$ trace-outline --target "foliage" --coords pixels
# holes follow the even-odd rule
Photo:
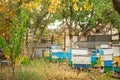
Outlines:
[[[66,1],[61,1],[60,7],[57,12],[53,14],[54,18],[58,19],[63,22],[63,26],[68,27],[66,28],[70,31],[66,33],[68,34],[66,35],[70,35],[68,36],[72,37],[72,35],[77,35],[81,36],[79,37],[80,39],[82,35],[83,36],[84,36],[88,35],[93,29],[95,29],[97,33],[96,27],[99,27],[100,24],[103,28],[107,23],[109,23],[110,22],[113,23],[113,25],[116,26],[118,25],[119,26],[117,23],[119,22],[119,18],[118,16],[120,15],[116,14],[110,12],[116,12],[113,10],[112,1],[108,0],[64,0]],[[110,15],[108,14],[113,15],[113,16],[109,17],[105,17],[108,16]],[[114,20],[110,21],[112,20],[107,20],[111,18],[112,19],[114,18]],[[114,16],[115,16],[116,17],[112,17]],[[113,22],[113,21],[115,22],[114,23]],[[115,20],[116,19],[118,20]]]
[[[20,62],[21,62],[21,64],[25,65],[29,65],[31,63],[28,57],[29,56],[23,56]]]
[[[105,20],[103,21],[107,22],[111,22],[111,23],[115,29],[116,28],[118,31],[119,33],[120,31],[120,17],[117,12],[113,11],[110,11],[110,14],[107,13],[103,16],[106,16],[104,18]]]
[[[9,10],[9,9],[11,6],[13,10],[11,10],[15,13],[14,14],[13,13],[14,17],[10,17],[9,15],[7,16],[11,18],[7,18],[11,21],[8,23],[11,23],[11,25],[7,25],[8,28],[10,28],[6,30],[8,31],[2,33],[2,34],[6,33],[10,36],[6,38],[6,36],[4,36],[0,35],[0,42],[1,40],[0,45],[2,48],[4,53],[11,62],[12,68],[12,77],[14,76],[15,64],[17,59],[20,55],[22,50],[22,46],[23,42],[22,44],[23,40],[22,42],[24,35],[24,34],[26,27],[29,17],[29,15],[28,10],[24,10],[24,9],[22,10],[20,6],[16,3],[15,4],[13,0],[13,4],[11,1],[5,1],[3,2],[10,3],[8,6],[10,7],[5,7],[5,9]],[[2,26],[5,27],[6,27],[6,25]],[[1,18],[4,19],[6,18]],[[3,29],[5,28],[0,28]]]
[[[9,39],[10,35],[9,35],[9,31],[12,25],[12,21],[10,20],[15,17],[15,11],[17,10],[14,7],[16,7],[16,5],[14,3],[10,3],[10,1],[7,2],[3,0],[0,1],[0,36],[3,36],[5,40],[8,40]],[[14,7],[13,6],[14,6]]]
[[[9,29],[10,38],[7,42],[1,35],[0,42],[1,40],[1,44],[0,44],[4,51],[5,54],[6,52],[10,54],[8,55],[11,56],[13,58],[17,58],[21,52],[21,46],[22,48],[21,44],[22,46],[22,41],[25,30],[25,28],[27,21],[29,17],[28,13],[26,12],[22,12],[20,13],[16,13],[20,15],[18,15],[19,19],[18,21],[18,18],[13,19],[13,27],[11,27],[10,31]],[[13,53],[10,52],[11,50],[12,52]]]
[[[58,7],[60,7],[61,1],[62,0],[49,0],[50,4],[49,9],[48,7],[48,12],[51,13],[55,13]]]

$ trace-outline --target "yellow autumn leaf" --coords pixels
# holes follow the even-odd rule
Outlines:
[[[28,7],[31,7],[32,5],[31,1],[29,4],[28,2]]]
[[[88,11],[92,9],[93,5],[93,3],[91,4],[89,4],[88,0],[86,0],[84,3],[84,10]]]
[[[55,10],[54,6],[51,5],[48,9],[48,12],[51,13],[55,13],[56,9]]]
[[[22,6],[20,7],[24,8],[25,7],[25,3],[22,3]]]
[[[38,7],[38,3],[34,3],[34,8],[37,8]]]
[[[73,7],[75,11],[78,11],[78,7],[76,3],[74,3]]]
[[[48,12],[51,13],[55,13],[57,9],[58,7],[59,9],[58,5],[59,7],[61,3],[61,0],[49,0],[50,4],[49,9],[48,7]]]
[[[10,59],[10,56],[9,55],[5,55],[5,58]]]
[[[80,7],[80,11],[84,10],[82,9],[84,8]]]
[[[91,9],[93,7],[93,3],[91,3],[90,7],[91,5]]]
[[[79,0],[71,0],[74,2],[79,2]]]
[[[39,0],[39,2],[42,2],[42,0]]]

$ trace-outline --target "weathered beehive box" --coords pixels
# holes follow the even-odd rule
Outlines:
[[[55,59],[53,58],[59,58],[58,54],[61,54],[59,53],[64,51],[61,49],[52,49],[51,52],[50,56],[51,54],[51,58]]]
[[[112,45],[113,51],[114,49],[113,60],[114,68],[114,72],[119,72],[120,74],[120,44],[116,44],[118,45]]]
[[[89,54],[88,49],[72,49],[71,52],[71,59],[70,57],[71,61],[70,59],[71,63],[72,61],[73,67],[78,68],[88,68],[92,67],[93,66],[91,65],[96,63],[96,56],[91,56],[91,54]]]
[[[111,48],[101,48],[100,50],[99,48],[100,58],[101,67],[103,67],[104,71],[104,72],[111,71],[112,71],[113,67],[113,63],[112,65],[113,59],[113,49]]]

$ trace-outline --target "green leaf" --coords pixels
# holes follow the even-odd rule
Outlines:
[[[16,12],[16,15],[19,16],[21,15],[21,9],[19,7]]]

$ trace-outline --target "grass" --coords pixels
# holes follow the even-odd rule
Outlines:
[[[112,74],[111,72],[105,73],[104,74],[99,72],[101,71],[98,69],[92,69],[89,71],[83,71],[71,68],[70,65],[69,67],[67,62],[62,63],[58,63],[50,62],[46,60],[42,59],[36,59],[30,62],[32,63],[28,65],[21,65],[23,64],[16,65],[14,80],[116,80],[112,78],[111,79],[110,74]],[[9,67],[3,67],[5,68],[0,68],[2,70],[0,74],[0,80],[12,80],[11,75],[11,68]]]

